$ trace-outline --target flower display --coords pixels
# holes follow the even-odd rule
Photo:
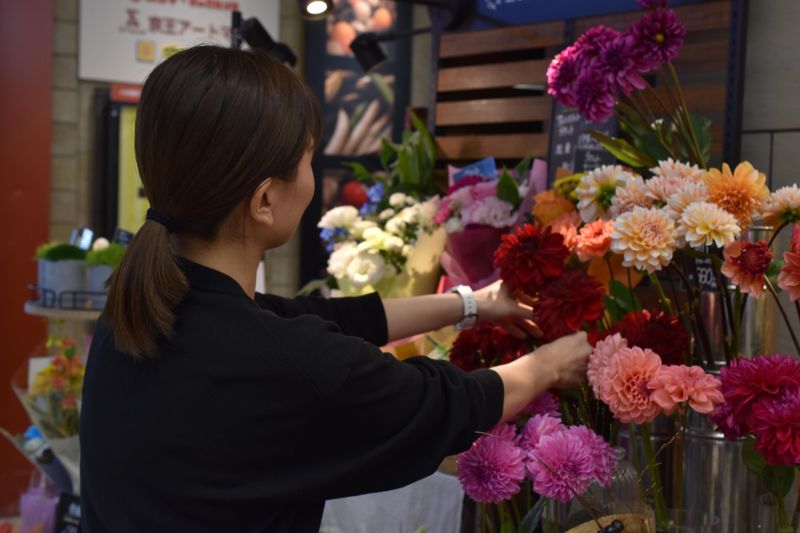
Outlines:
[[[677,410],[683,410],[686,404],[698,413],[711,414],[719,404],[724,403],[724,396],[720,390],[721,384],[720,380],[707,373],[700,366],[671,365],[663,365],[647,385],[652,391],[652,398],[663,410],[665,414],[671,415]]]
[[[766,185],[766,175],[757,170],[748,162],[741,162],[732,173],[728,164],[723,164],[722,169],[710,169],[703,180],[709,190],[708,201],[717,205],[736,217],[742,230],[748,228],[769,195],[769,191]]]
[[[567,198],[556,189],[550,189],[537,193],[534,197],[534,205],[532,209],[532,215],[542,226],[547,226],[563,215],[576,212],[575,205]]]
[[[658,354],[665,364],[677,365],[685,362],[689,349],[689,335],[679,319],[662,311],[647,309],[626,314],[616,326],[616,330],[625,338],[630,346],[637,346],[641,348],[648,348]]]
[[[646,84],[641,75],[634,51],[635,41],[631,34],[620,34],[611,39],[601,42],[598,57],[598,71],[612,87],[617,86],[627,97],[635,90],[645,89]]]
[[[653,399],[648,385],[658,372],[662,366],[660,357],[654,351],[633,346],[623,348],[610,356],[604,376],[607,380],[600,385],[600,398],[610,409],[614,416],[624,423],[632,423],[641,424],[651,422],[661,412],[661,408]]]
[[[583,226],[576,236],[576,243],[575,250],[578,257],[581,261],[587,261],[597,258],[602,258],[610,250],[611,244],[611,238],[614,228],[614,221],[598,220]]]
[[[635,207],[643,207],[647,208],[653,206],[653,201],[648,194],[647,186],[644,180],[639,176],[633,176],[631,180],[623,187],[618,188],[609,208],[609,214],[613,217],[617,217],[622,214],[632,211]]]
[[[581,223],[579,215],[575,211],[561,215],[550,224],[550,229],[555,233],[562,234],[564,246],[571,252],[576,248],[578,241],[578,227]]]
[[[594,122],[601,123],[609,117],[613,113],[615,102],[614,95],[610,88],[609,84],[601,72],[593,70],[585,70],[581,75],[577,81],[575,92],[575,104],[581,115]]]
[[[575,107],[575,100],[574,96],[575,86],[579,73],[579,67],[577,59],[576,50],[574,45],[565,49],[556,55],[549,65],[546,74],[548,85],[548,93],[566,106]]]
[[[578,199],[578,208],[583,222],[591,222],[600,218],[608,218],[608,212],[618,188],[625,188],[633,178],[632,174],[626,171],[620,165],[604,165],[582,176],[575,192]]]
[[[634,38],[637,61],[641,70],[645,72],[653,70],[663,63],[672,61],[677,55],[682,46],[687,29],[673,11],[666,9],[655,9],[648,12],[631,27],[630,31]]]
[[[715,411],[713,419],[730,440],[753,432],[754,406],[765,399],[779,397],[787,391],[800,389],[800,360],[785,355],[773,355],[769,356],[759,356],[752,359],[735,359],[727,366],[721,369],[722,392],[726,402]]]
[[[563,245],[563,237],[547,228],[542,229],[536,226],[527,224],[519,227],[514,233],[502,236],[502,243],[495,252],[494,264],[500,271],[500,275],[511,291],[520,291],[527,294],[536,294],[547,279],[558,277],[564,273],[566,269],[565,263],[570,251]]]
[[[574,426],[568,430],[581,441],[585,449],[587,449],[592,459],[593,471],[593,477],[602,488],[610,482],[615,468],[617,464],[616,456],[612,447],[604,441],[602,437],[587,427],[583,426]]]
[[[526,471],[525,464],[525,455],[522,449],[516,446],[513,442],[499,436],[494,432],[481,437],[474,442],[469,450],[459,455],[457,461],[458,477],[467,495],[475,501],[485,503],[498,503],[509,498],[519,492]]]
[[[678,235],[692,248],[714,245],[721,248],[733,242],[741,233],[741,229],[734,216],[715,204],[704,202],[697,202],[688,206],[681,215],[677,229]]]
[[[543,339],[552,340],[577,331],[586,323],[593,325],[604,313],[603,288],[597,280],[579,271],[571,271],[551,280],[541,288],[539,295],[539,301],[534,310],[534,317],[544,333]]]
[[[708,197],[708,190],[704,183],[700,182],[686,182],[681,186],[668,198],[666,208],[675,220],[680,220],[684,210],[690,205],[697,203],[706,201]]]
[[[557,400],[553,393],[548,391],[536,397],[533,401],[523,408],[521,413],[530,415],[545,414],[556,418],[560,418],[561,414],[559,410]]]
[[[646,196],[652,201],[654,205],[661,206],[665,205],[670,197],[678,191],[686,181],[684,177],[670,176],[656,176],[646,181]]]
[[[789,294],[790,300],[795,301],[800,300],[800,250],[794,249],[784,253],[784,266],[782,267],[778,277],[778,286]]]
[[[678,183],[701,183],[704,175],[705,171],[695,164],[691,164],[680,161],[673,160],[671,157],[666,160],[659,161],[657,166],[649,169],[655,178],[660,178],[679,179]]]
[[[762,211],[762,221],[767,224],[794,223],[800,221],[800,188],[795,184],[780,188],[773,192],[765,202]]]
[[[766,398],[754,405],[749,429],[756,435],[756,449],[763,453],[768,463],[778,465],[795,465],[800,464],[800,388],[786,389],[779,395]]]
[[[770,265],[772,255],[765,241],[751,242],[737,242],[729,243],[724,249],[724,261],[721,272],[730,278],[732,283],[738,285],[742,292],[750,294],[756,297],[760,297],[764,288],[764,277]]]
[[[542,436],[536,446],[527,453],[527,466],[528,476],[533,480],[533,487],[536,492],[546,497],[564,502],[584,493],[594,479],[595,467],[591,451],[586,447],[582,439],[570,429]]]
[[[648,209],[637,207],[633,211],[623,214],[616,219],[611,248],[616,253],[623,255],[623,266],[633,266],[651,273],[660,270],[671,262],[676,243],[676,230],[674,221],[664,210],[653,208]]]
[[[468,372],[479,368],[485,368],[510,362],[530,351],[525,341],[512,336],[502,328],[486,322],[481,322],[475,327],[461,331],[452,346],[449,356],[451,362]]]
[[[533,415],[525,424],[522,429],[519,438],[519,444],[523,449],[528,450],[534,449],[539,443],[543,437],[562,431],[565,427],[560,419],[546,413]]]
[[[611,358],[623,348],[628,347],[628,341],[618,333],[614,333],[598,341],[595,345],[592,353],[589,358],[587,376],[588,381],[596,396],[600,398],[602,386],[607,382],[606,373],[611,367]]]

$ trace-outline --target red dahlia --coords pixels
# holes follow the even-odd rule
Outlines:
[[[539,300],[534,309],[535,318],[544,333],[545,340],[554,340],[564,335],[578,331],[586,323],[593,325],[604,313],[604,291],[601,284],[594,278],[577,271],[572,271],[550,281],[541,290]]]
[[[494,259],[494,266],[500,269],[500,276],[513,292],[519,291],[532,296],[540,290],[547,279],[557,277],[563,274],[566,268],[565,263],[570,251],[564,245],[562,236],[557,233],[553,233],[549,227],[544,229],[528,224],[517,228],[515,233],[502,236],[502,242],[495,252]]]
[[[501,328],[486,322],[481,322],[476,327],[462,331],[454,342],[450,352],[450,361],[467,372],[480,368],[485,368],[510,362],[530,351],[526,342],[512,336]]]
[[[689,348],[689,334],[677,318],[662,311],[654,311],[643,310],[629,313],[617,324],[616,328],[624,338],[628,340],[629,346],[637,346],[641,348],[649,348],[660,356],[664,364],[671,365],[686,364],[686,358]]]

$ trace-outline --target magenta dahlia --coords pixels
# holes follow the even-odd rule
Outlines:
[[[644,72],[655,70],[658,66],[675,58],[683,45],[686,28],[674,12],[669,9],[655,9],[644,14],[629,30],[634,39],[634,50],[640,70]]]
[[[533,449],[528,451],[528,461],[527,465],[528,475],[533,482],[534,491],[543,496],[561,501],[566,502],[585,492],[593,480],[595,469],[591,452],[584,444],[583,440],[571,427],[563,431],[552,433],[541,438],[537,446]]]
[[[469,450],[459,455],[456,461],[457,465],[458,477],[467,495],[475,501],[483,503],[499,503],[518,493],[521,487],[521,483],[525,476],[525,452],[512,441],[507,440],[508,434],[507,430],[499,429],[498,434],[492,433],[481,437],[474,442]]]
[[[795,465],[800,464],[800,387],[788,390],[779,396],[766,398],[754,405],[749,429],[756,435],[756,449],[762,452],[768,463],[776,465]]]

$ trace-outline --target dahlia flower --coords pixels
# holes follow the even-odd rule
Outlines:
[[[530,295],[535,294],[542,286],[547,279],[560,276],[566,269],[565,261],[569,255],[569,250],[563,245],[563,238],[560,234],[554,233],[548,228],[541,229],[535,226],[527,224],[517,228],[516,232],[502,236],[502,242],[495,252],[494,259],[494,266],[500,270],[500,276],[512,292],[520,291]]]
[[[715,204],[704,202],[697,202],[688,206],[683,212],[678,223],[677,231],[679,236],[685,240],[688,245],[693,248],[714,245],[721,248],[731,243],[741,234],[741,230],[734,216]]]
[[[704,179],[709,192],[708,201],[716,204],[735,216],[743,230],[749,227],[753,219],[769,196],[769,191],[765,183],[766,179],[765,174],[758,171],[748,162],[741,162],[732,173],[728,164],[723,164],[722,170],[714,169],[709,170]]]
[[[745,293],[751,294],[757,298],[761,296],[765,285],[764,276],[769,268],[772,257],[772,253],[769,249],[765,241],[751,242],[744,242],[736,241],[726,245],[723,252],[724,261],[721,271],[726,276]]]
[[[532,209],[532,214],[537,221],[542,225],[547,226],[564,214],[576,212],[575,206],[569,199],[565,197],[556,189],[550,189],[537,193],[534,197],[534,205]]]
[[[762,219],[765,224],[778,224],[783,222],[792,223],[800,221],[800,188],[795,184],[783,187],[773,192],[764,204],[762,212]]]
[[[547,392],[541,394],[522,409],[521,413],[529,415],[546,414],[552,417],[560,418],[561,414],[559,410],[557,399],[552,392],[547,391]]]
[[[686,182],[674,193],[667,199],[667,209],[671,215],[676,221],[679,220],[684,210],[690,205],[694,203],[707,201],[708,195],[708,190],[704,183],[700,182]]]
[[[666,160],[659,161],[658,166],[650,169],[655,179],[660,177],[667,178],[677,178],[685,182],[701,182],[705,171],[696,165],[674,160],[671,157]]]
[[[610,250],[611,242],[611,236],[614,229],[614,225],[613,221],[597,220],[582,227],[576,237],[576,243],[575,250],[579,259],[584,262],[596,258],[602,258]]]
[[[633,179],[633,175],[626,171],[620,165],[604,165],[582,176],[576,190],[578,201],[578,209],[584,222],[591,222],[599,218],[609,218],[608,213],[612,200],[617,192],[618,188],[625,188],[629,182]]]
[[[652,350],[635,347],[625,347],[610,356],[605,374],[605,380],[600,385],[600,400],[607,404],[614,416],[624,423],[634,423],[641,424],[651,422],[660,414],[661,408],[653,399],[648,384],[656,375],[662,365],[660,357]]]
[[[795,301],[800,300],[800,251],[794,252],[784,252],[784,259],[785,263],[781,270],[778,279],[778,286],[788,293],[790,300]]]
[[[606,380],[606,373],[610,366],[610,361],[612,357],[623,348],[627,348],[628,344],[627,340],[618,333],[615,333],[597,342],[592,353],[589,358],[587,376],[588,381],[594,392],[595,396],[599,398],[601,394],[601,389]]]
[[[690,338],[688,333],[678,318],[659,310],[645,310],[628,312],[616,326],[616,330],[627,340],[629,346],[636,346],[650,349],[659,355],[665,364],[680,364],[685,362],[689,349]]]
[[[526,450],[530,450],[535,448],[543,437],[555,433],[563,431],[565,428],[560,419],[545,413],[533,415],[525,424],[522,429],[519,438],[519,446]]]
[[[594,278],[579,271],[571,271],[546,283],[540,290],[539,300],[534,309],[534,317],[541,328],[544,340],[554,340],[570,333],[576,332],[586,323],[593,324],[602,317],[604,310],[604,290],[601,284]]]
[[[652,391],[652,398],[663,410],[666,415],[672,415],[677,409],[682,411],[686,402],[696,412],[704,414],[711,414],[718,405],[724,404],[724,396],[720,390],[721,384],[720,380],[713,376],[708,374],[699,366],[671,365],[664,365],[649,382],[648,386]]]
[[[458,477],[467,495],[475,501],[483,503],[499,503],[518,493],[525,475],[524,451],[511,441],[494,434],[490,434],[478,438],[467,451],[459,455],[456,460]]]
[[[564,245],[571,253],[575,248],[578,241],[578,232],[577,227],[582,223],[577,212],[573,211],[562,215],[552,222],[550,225],[551,230],[555,233],[562,235],[564,241]]]
[[[663,210],[655,208],[648,209],[637,207],[632,211],[624,214],[616,218],[614,231],[612,238],[611,250],[618,254],[623,255],[623,266],[628,267],[632,266],[647,271],[651,273],[660,270],[671,262],[676,242],[676,233],[675,224],[671,217]]]
[[[529,478],[533,480],[533,490],[544,497],[566,502],[585,492],[594,478],[595,467],[591,451],[585,447],[583,440],[570,428],[541,437],[537,446],[527,452],[527,469]]]
[[[635,42],[634,46],[639,67],[644,72],[656,69],[659,65],[673,60],[677,55],[683,45],[686,28],[674,12],[668,9],[656,9],[648,12],[630,28],[630,32],[633,36]]]
[[[617,217],[622,214],[632,211],[635,207],[650,207],[654,204],[652,200],[648,195],[648,190],[645,181],[639,176],[633,176],[626,186],[617,188],[616,193],[611,201],[611,206],[608,213],[613,217]]]
[[[776,465],[795,465],[800,464],[800,387],[784,391],[781,395],[764,399],[754,405],[751,420],[751,430],[756,436],[756,449],[763,453],[768,463]]]

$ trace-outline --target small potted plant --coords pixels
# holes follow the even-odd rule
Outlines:
[[[87,267],[86,275],[90,306],[94,309],[102,309],[105,305],[107,289],[106,284],[113,271],[119,266],[126,248],[119,243],[109,243],[105,238],[100,238],[95,241],[91,251],[87,252],[85,263]]]
[[[85,291],[85,269],[84,262],[86,255],[86,251],[74,245],[60,242],[55,242],[39,246],[35,257],[38,261],[38,272],[39,302],[43,305],[49,307],[78,307],[82,302],[78,301],[81,292]]]

